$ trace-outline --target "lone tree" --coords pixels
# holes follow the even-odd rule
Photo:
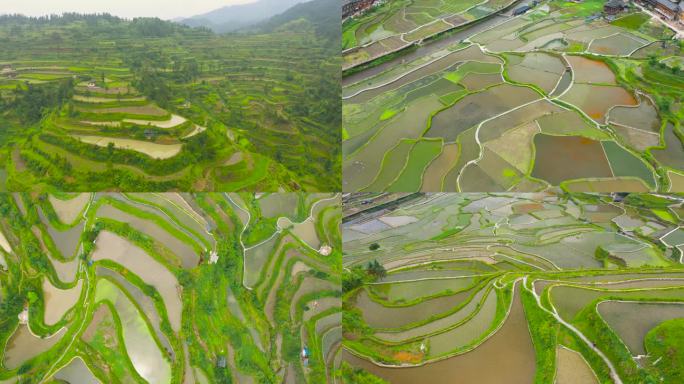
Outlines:
[[[651,53],[648,57],[648,64],[653,67],[657,65],[658,63],[658,59],[656,55],[652,54]]]
[[[376,260],[371,260],[368,264],[366,269],[368,274],[373,276],[377,279],[385,277],[387,273],[384,267]]]
[[[371,245],[370,243],[369,249],[373,251],[379,249],[380,247],[381,246],[377,243],[372,243]]]

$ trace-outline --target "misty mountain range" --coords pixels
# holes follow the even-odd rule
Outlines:
[[[226,6],[209,12],[187,18],[174,19],[174,21],[193,27],[197,27],[202,26],[210,28],[218,33],[232,32],[267,20],[286,11],[292,7],[308,0],[258,0],[252,3]]]

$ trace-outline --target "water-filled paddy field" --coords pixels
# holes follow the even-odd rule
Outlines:
[[[342,231],[353,235],[343,237],[343,307],[348,315],[343,320],[342,374],[348,383],[370,373],[390,383],[425,381],[470,383],[533,382],[537,378],[555,378],[560,383],[588,383],[611,382],[616,376],[624,383],[639,383],[667,372],[671,364],[660,366],[657,361],[669,357],[647,355],[656,348],[648,345],[657,327],[684,316],[684,273],[677,248],[681,231],[679,220],[672,220],[683,201],[674,195],[631,194],[625,198],[607,194],[569,194],[561,193],[486,193],[352,194],[344,196]],[[497,369],[491,369],[492,358],[497,360]],[[345,214],[347,206],[353,207],[353,213]],[[662,212],[653,206],[667,207]]]
[[[634,12],[614,21],[586,17],[602,10],[597,1],[581,6],[567,2],[553,1],[515,18],[508,13],[481,23],[488,28],[469,25],[453,34],[461,39],[447,37],[427,42],[417,50],[349,75],[343,82],[343,190],[348,191],[512,191],[527,192],[559,187],[571,191],[674,191],[680,183],[675,171],[682,170],[680,128],[684,109],[677,107],[681,92],[676,79],[670,77],[666,63],[659,64],[647,55],[661,55],[670,62],[684,56],[681,48],[659,42],[672,36],[669,31],[643,13]],[[366,35],[361,25],[373,30],[388,22],[381,15],[399,19],[412,5],[397,2],[391,6],[380,7],[385,11],[349,19],[343,27],[346,44],[357,45],[357,38],[381,42],[385,35]],[[435,139],[430,157],[415,156],[411,148],[425,138]],[[538,115],[530,108],[543,100],[555,109]],[[573,143],[589,141],[595,145],[578,150]],[[458,85],[458,89],[444,89],[448,82]]]
[[[0,195],[3,265],[0,276],[1,298],[15,297],[0,320],[9,326],[2,332],[3,358],[0,380],[13,382],[22,377],[90,383],[102,382],[205,383],[225,381],[255,383],[265,378],[293,384],[306,381],[329,382],[337,370],[342,339],[339,264],[341,253],[339,222],[341,217],[340,196],[332,194],[251,194],[192,194],[178,193],[148,194],[89,193],[83,194]],[[265,249],[257,266],[246,243],[261,243],[271,236],[281,245],[278,249]],[[280,223],[275,233],[263,227]],[[300,356],[306,347],[306,360]]]
[[[471,0],[465,1],[455,1],[451,0],[437,2],[429,0],[419,0],[414,2],[401,1],[390,4],[383,4],[374,12],[345,20],[342,33],[344,69],[348,69],[386,55],[397,49],[408,46],[410,42],[420,41],[488,16],[513,4],[511,0],[488,0],[481,2]]]

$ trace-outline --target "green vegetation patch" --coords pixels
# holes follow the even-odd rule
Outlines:
[[[650,20],[651,17],[647,14],[639,12],[622,17],[615,20],[610,24],[628,29],[634,30],[638,30],[643,24]]]
[[[684,372],[681,367],[684,367],[684,319],[672,319],[664,322],[652,329],[646,336],[644,343],[649,355],[649,359],[654,360],[661,359],[657,365],[657,370],[662,376],[665,382],[679,382],[684,381]]]
[[[434,158],[438,156],[442,149],[442,140],[423,140],[416,143],[411,150],[406,166],[394,183],[388,187],[388,191],[415,191],[419,190],[422,183],[422,176],[424,171],[427,166]]]

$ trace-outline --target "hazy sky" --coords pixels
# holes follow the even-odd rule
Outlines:
[[[39,16],[49,14],[68,12],[91,13],[101,13],[106,12],[117,16],[129,18],[136,17],[158,17],[164,19],[170,19],[178,17],[187,17],[213,10],[222,6],[254,2],[256,0],[0,0],[0,14],[7,13],[19,13],[29,16]]]

